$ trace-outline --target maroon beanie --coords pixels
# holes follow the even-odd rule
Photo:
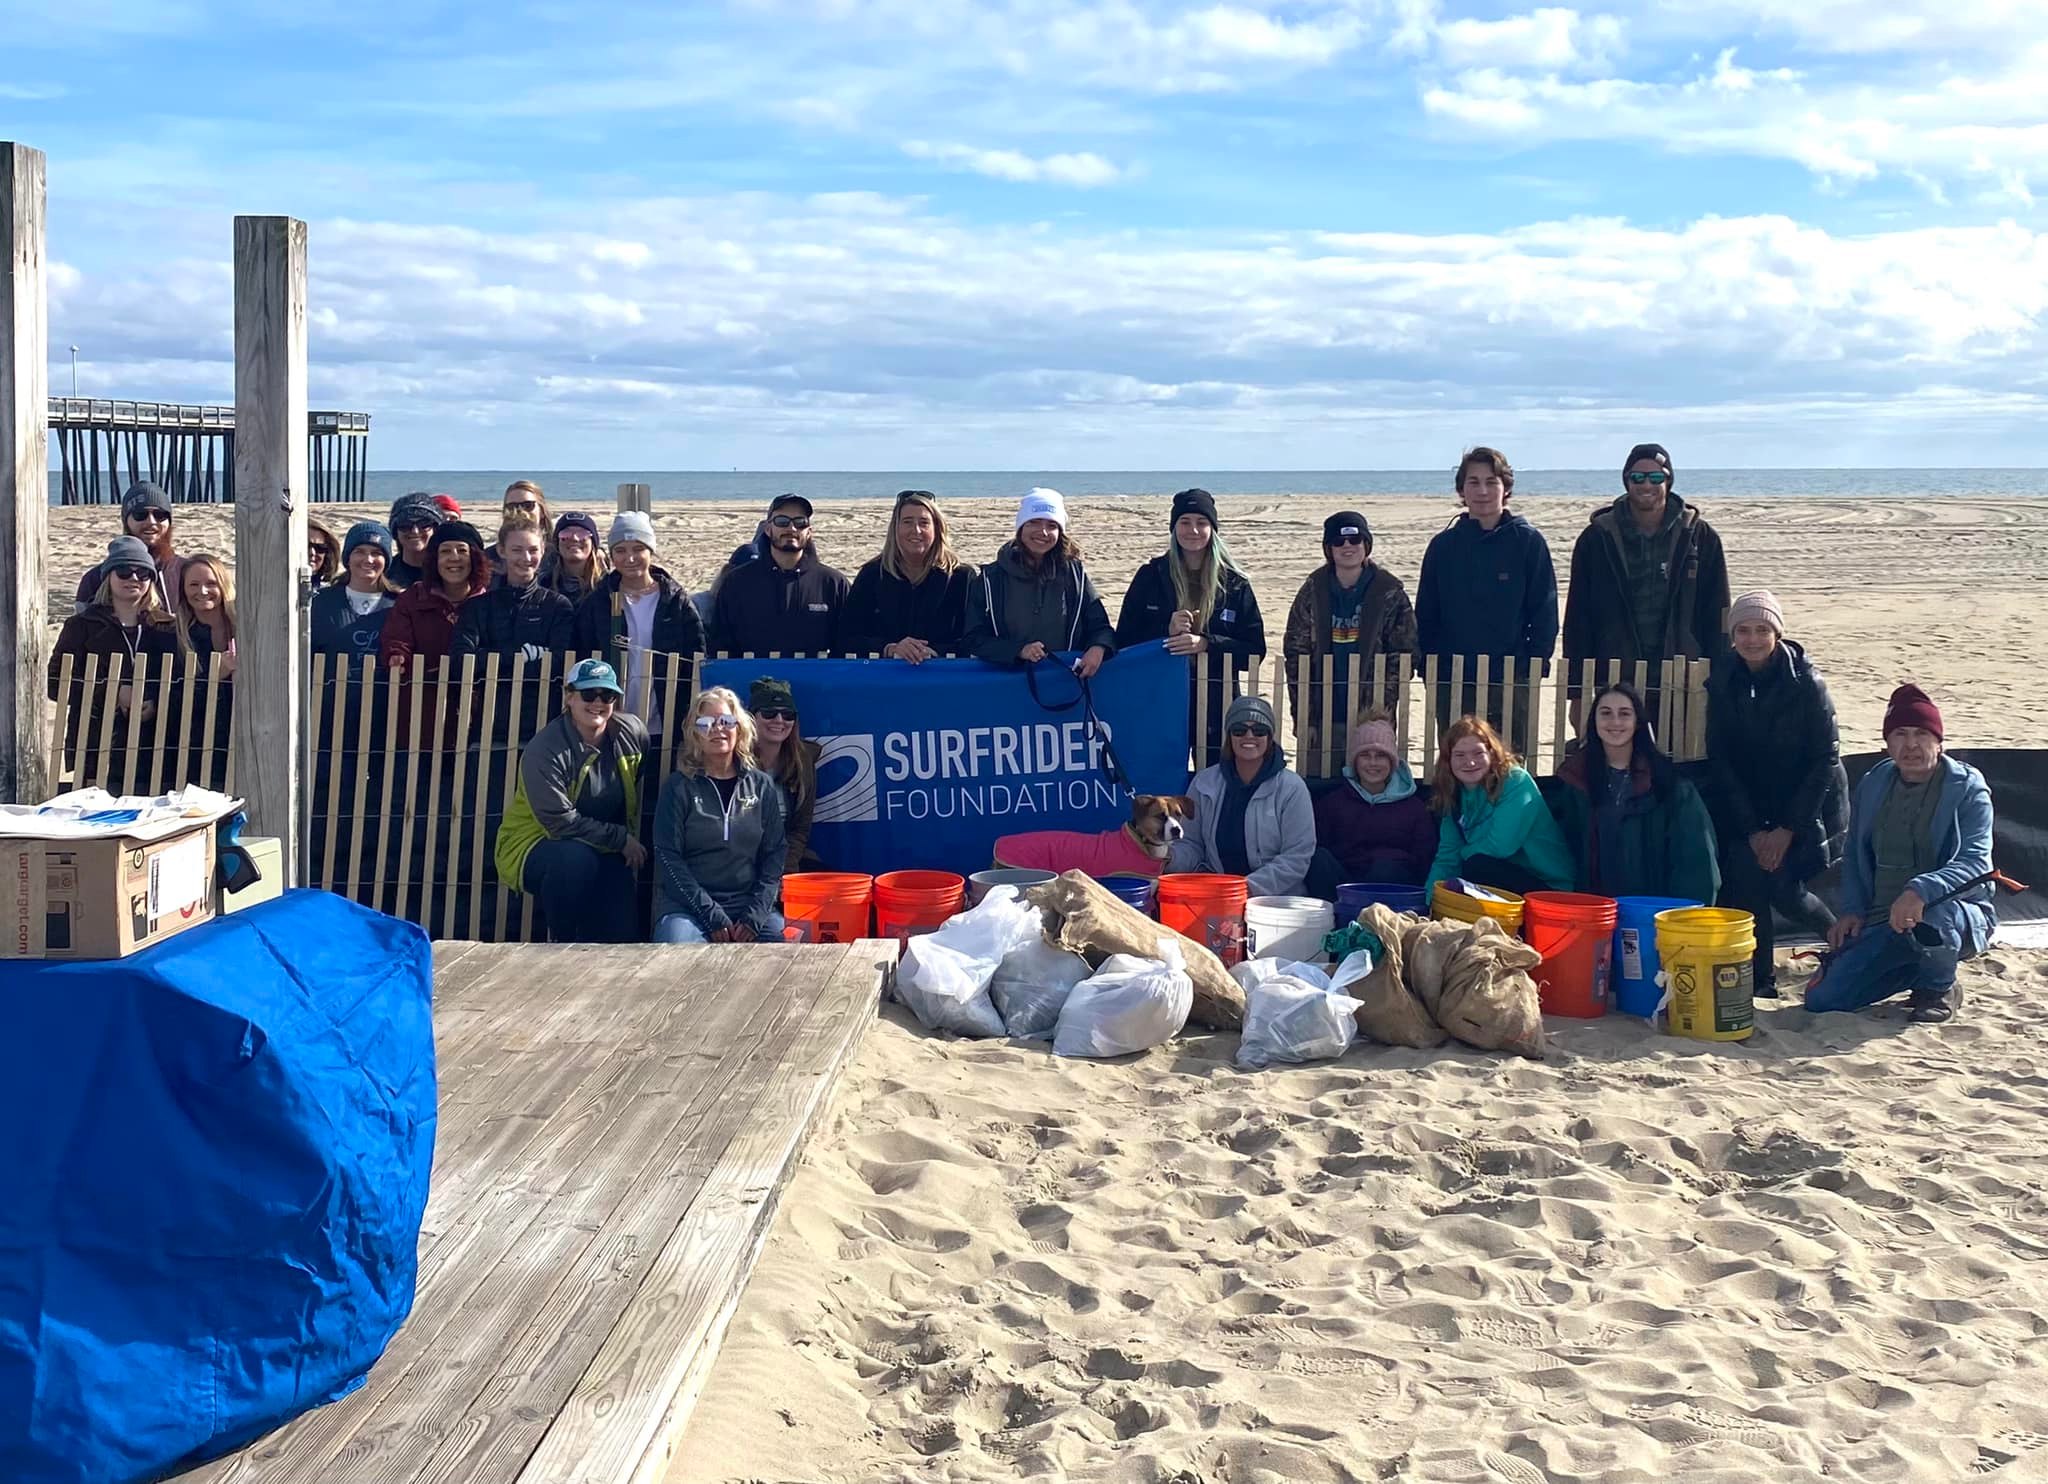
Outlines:
[[[1941,714],[1938,708],[1923,690],[1911,683],[1897,688],[1889,699],[1882,726],[1882,734],[1887,739],[1896,730],[1905,727],[1917,727],[1929,731],[1939,740],[1945,741]]]

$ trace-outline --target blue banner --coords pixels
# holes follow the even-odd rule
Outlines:
[[[1110,830],[1129,819],[1129,796],[1106,775],[1077,682],[1063,657],[1025,669],[967,660],[934,660],[915,666],[892,660],[717,660],[704,664],[702,685],[730,687],[744,700],[753,680],[768,674],[788,681],[796,694],[802,734],[822,747],[812,846],[830,869],[871,873],[924,867],[970,874],[990,866],[995,840],[1009,834],[1041,830]],[[1136,792],[1181,793],[1187,785],[1189,664],[1154,641],[1117,654],[1091,681],[1094,710]]]

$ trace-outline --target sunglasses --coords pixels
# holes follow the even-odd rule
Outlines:
[[[738,727],[738,719],[729,715],[701,716],[694,719],[695,729],[701,733],[709,733],[715,729],[719,731],[732,731]]]
[[[135,565],[121,565],[112,569],[112,577],[136,581],[147,581],[153,579],[154,573],[152,568]]]
[[[778,530],[808,530],[813,522],[807,517],[794,517],[783,515],[777,515],[770,518],[771,527]]]
[[[169,512],[153,507],[137,507],[126,512],[127,519],[143,522],[169,524],[172,518]]]
[[[1229,728],[1229,736],[1234,737],[1250,736],[1261,739],[1271,737],[1272,731],[1267,726],[1257,723],[1245,723],[1235,725]]]
[[[1366,539],[1361,533],[1349,532],[1338,535],[1329,544],[1336,546],[1363,545]]]
[[[395,533],[402,534],[424,532],[430,533],[437,528],[433,522],[404,522],[394,527]]]
[[[586,703],[608,706],[615,706],[621,701],[620,693],[601,689],[577,691]]]
[[[539,507],[537,502],[529,500],[516,502],[508,502],[502,507],[506,511],[519,511],[533,513],[538,511]]]
[[[1671,474],[1664,471],[1640,471],[1628,473],[1627,478],[1631,484],[1640,485],[1644,484],[1661,485],[1666,484],[1671,478]]]
[[[756,708],[754,713],[757,719],[766,720],[791,721],[797,720],[797,711],[793,708],[776,706]]]

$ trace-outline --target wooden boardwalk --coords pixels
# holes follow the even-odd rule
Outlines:
[[[876,1007],[895,943],[864,941],[842,946],[593,947],[458,943],[437,945],[435,1024],[440,1071],[440,1116],[432,1193],[422,1237],[416,1310],[360,1390],[180,1479],[190,1484],[658,1484],[774,1217],[780,1191]]]

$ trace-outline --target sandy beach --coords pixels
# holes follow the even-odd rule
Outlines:
[[[1821,666],[1835,694],[1846,750],[1875,750],[1884,696],[1906,679],[1921,683],[1941,704],[1953,737],[1966,745],[2034,745],[2031,697],[2048,656],[2048,630],[2035,620],[2048,585],[2048,500],[1955,498],[1937,500],[1869,499],[1718,501],[1701,506],[1724,539],[1734,587],[1770,586],[1784,605],[1790,631]],[[1426,542],[1457,512],[1449,493],[1439,497],[1334,499],[1302,496],[1233,496],[1218,501],[1224,534],[1259,595],[1274,653],[1293,594],[1318,561],[1321,520],[1349,503],[1366,512],[1375,532],[1375,557],[1413,588]],[[1168,501],[1156,496],[1072,501],[1073,528],[1113,617],[1135,568],[1166,547]],[[660,562],[693,588],[703,588],[763,512],[726,503],[657,504]],[[119,519],[109,507],[76,507],[51,511],[51,612],[68,615],[77,574],[100,556]],[[860,500],[819,505],[820,552],[849,575],[878,550],[890,502]],[[995,501],[961,501],[950,507],[957,547],[968,560],[986,561],[1010,533],[1014,507]],[[1564,582],[1571,546],[1593,508],[1585,501],[1520,499],[1514,507],[1545,531]],[[232,509],[181,505],[177,525],[178,549],[224,551],[232,546]],[[319,506],[315,513],[339,532],[361,515],[385,516],[384,507]],[[484,535],[495,534],[495,512],[481,512]]]

